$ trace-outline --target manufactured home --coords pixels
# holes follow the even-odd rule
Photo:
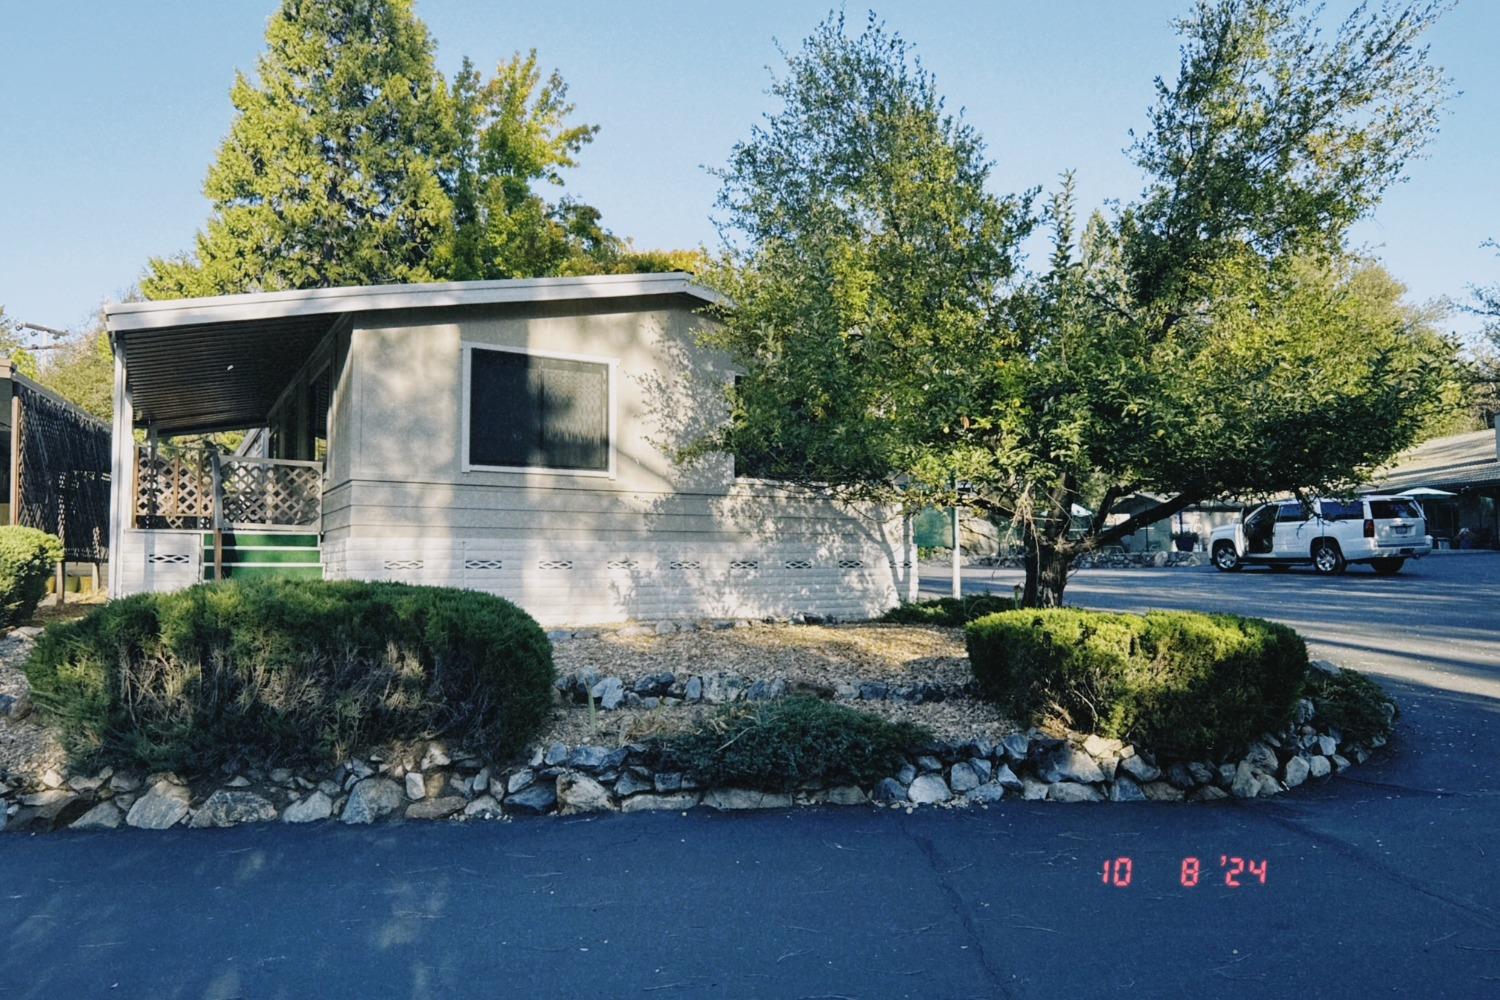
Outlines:
[[[115,305],[106,308],[115,357],[110,589],[116,595],[181,588],[203,580],[274,575],[397,581],[473,588],[508,597],[548,624],[582,624],[639,619],[871,614],[915,594],[915,550],[907,523],[886,508],[848,506],[786,485],[736,475],[732,455],[679,463],[676,451],[726,414],[726,389],[736,374],[729,360],[699,343],[712,293],[682,273],[316,289]]]

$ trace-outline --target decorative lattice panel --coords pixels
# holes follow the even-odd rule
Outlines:
[[[219,456],[219,492],[223,506],[222,515],[225,525],[313,527],[319,522],[323,472],[319,465]],[[143,448],[137,454],[135,520],[138,528],[210,529],[214,528],[215,490],[213,463],[207,452],[152,456]]]
[[[638,568],[640,564],[637,560],[626,558],[610,560],[606,563],[607,568],[612,569],[617,569],[632,570]]]
[[[262,461],[250,462],[226,458],[221,461],[222,490],[225,521],[231,524],[302,526],[316,525],[319,518],[322,481],[322,470],[316,466],[283,464]]]
[[[813,563],[809,560],[788,560],[784,563],[785,569],[800,570],[812,569]]]
[[[858,559],[841,559],[838,563],[839,569],[858,569],[863,567],[862,561]]]
[[[383,564],[385,570],[390,571],[408,571],[419,570],[424,567],[424,561],[420,559],[386,559]]]
[[[569,570],[573,569],[573,560],[540,560],[538,563],[538,568],[544,570]]]
[[[67,559],[97,562],[108,559],[110,492],[110,430],[77,408],[50,397],[19,378],[12,383],[20,409],[16,472],[18,509],[12,512],[15,523],[54,533],[62,540]]]
[[[696,570],[701,569],[701,563],[696,560],[673,560],[669,562],[669,568],[673,570]]]
[[[738,559],[730,561],[729,566],[730,570],[754,570],[759,568],[759,561],[751,559]]]
[[[503,559],[495,559],[471,558],[466,560],[464,565],[466,570],[499,570],[503,569]]]
[[[153,459],[147,450],[139,449],[137,458],[135,519],[137,528],[208,529],[212,527],[213,502],[212,493],[212,474],[207,455],[195,452],[183,455],[158,455]]]
[[[167,554],[153,553],[147,556],[147,562],[153,564],[170,564],[185,565],[190,563],[190,555],[178,553],[174,554]]]

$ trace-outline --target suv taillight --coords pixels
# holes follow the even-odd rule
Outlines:
[[[1374,519],[1366,518],[1363,523],[1363,535],[1367,538],[1374,538],[1376,535]]]

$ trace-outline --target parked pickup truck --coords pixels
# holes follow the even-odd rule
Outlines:
[[[1406,559],[1424,556],[1432,551],[1432,539],[1426,532],[1425,514],[1414,499],[1398,496],[1368,496],[1350,500],[1315,499],[1311,513],[1302,502],[1268,503],[1250,511],[1240,522],[1213,530],[1208,547],[1214,565],[1221,571],[1236,571],[1246,565],[1263,564],[1275,569],[1309,562],[1319,574],[1338,574],[1350,563],[1369,563],[1377,574],[1388,575],[1399,572]]]

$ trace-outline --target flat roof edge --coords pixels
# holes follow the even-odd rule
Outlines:
[[[335,287],[129,303],[110,303],[104,308],[108,330],[119,333],[217,323],[228,323],[394,309],[565,301],[675,295],[688,295],[712,304],[724,304],[723,296],[699,284],[686,271],[644,274],[514,279],[487,281]]]

